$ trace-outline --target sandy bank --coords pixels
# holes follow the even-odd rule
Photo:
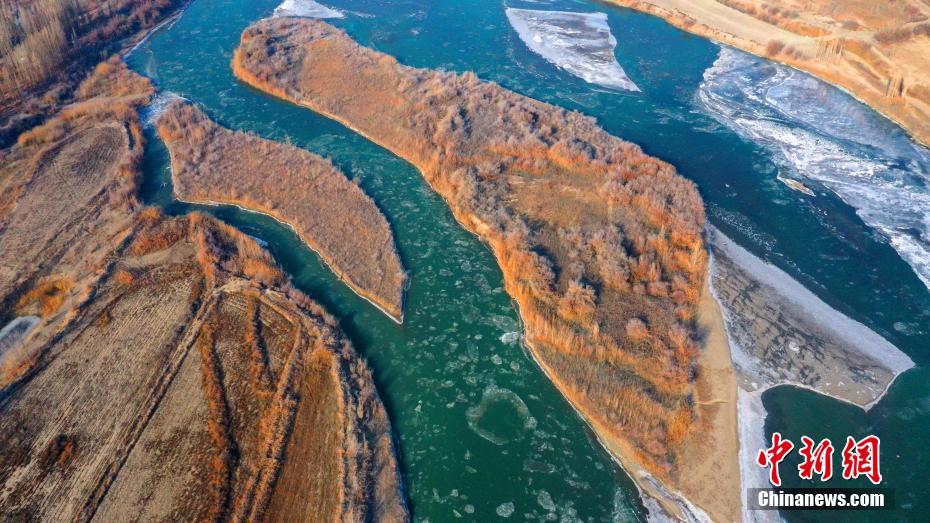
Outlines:
[[[915,364],[909,357],[869,328],[835,310],[783,271],[759,259],[712,228],[709,235],[713,254],[712,277],[715,294],[723,307],[735,366],[739,374],[740,385],[747,391],[757,391],[784,384],[807,388],[867,409],[877,402],[897,376]]]
[[[734,364],[738,386],[739,477],[744,489],[770,487],[764,470],[755,464],[755,453],[766,446],[764,425],[766,414],[762,399],[763,392],[774,386],[789,385],[805,388],[866,409],[878,402],[899,374],[914,366],[910,358],[870,329],[833,309],[784,272],[756,257],[710,226],[708,236],[712,254],[710,266],[712,293],[723,312],[723,325]],[[751,511],[743,505],[740,518],[746,522],[780,521],[777,512]]]
[[[638,10],[661,18],[679,28],[760,56],[767,57],[812,74],[843,89],[903,127],[923,144],[930,144],[930,83],[926,75],[930,62],[930,45],[926,39],[912,38],[900,42],[882,43],[875,36],[888,27],[903,26],[908,22],[893,7],[909,6],[926,16],[930,8],[919,2],[892,2],[862,3],[861,6],[872,6],[872,12],[858,12],[855,6],[830,12],[830,3],[825,1],[806,2],[790,0],[777,5],[782,11],[798,13],[796,18],[760,15],[764,10],[761,0],[732,1],[712,0],[605,0],[611,3]]]

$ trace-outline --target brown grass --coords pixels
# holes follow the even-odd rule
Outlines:
[[[16,130],[16,118],[25,122],[51,114],[59,107],[71,100],[71,92],[88,70],[104,56],[112,54],[133,37],[151,28],[182,4],[182,0],[20,0],[0,2],[0,145],[4,142],[3,135]]]
[[[35,286],[20,297],[15,307],[19,315],[26,315],[35,312],[46,319],[58,311],[74,285],[74,278],[53,276],[41,279]]]
[[[0,512],[17,520],[86,520],[94,513],[101,519],[264,521],[273,499],[283,496],[311,519],[323,513],[340,520],[406,520],[387,420],[365,367],[323,309],[288,285],[268,254],[246,235],[203,214],[170,219],[148,208],[138,214],[131,239],[114,253],[114,265],[95,287],[93,297],[76,312],[76,320],[51,341],[47,352],[33,351],[27,355],[53,354],[31,376],[9,391],[0,409],[0,488],[11,495],[0,499]],[[34,293],[38,297],[62,286],[43,282]],[[263,282],[247,277],[250,266],[262,268]],[[318,379],[316,360],[328,361],[324,380]],[[306,470],[314,474],[322,489],[308,488]],[[0,378],[15,370],[4,365]]]
[[[557,373],[564,392],[587,415],[611,427],[612,435],[632,443],[646,467],[661,474],[674,469],[684,410],[690,412],[695,333],[692,319],[707,265],[700,231],[704,220],[703,205],[693,185],[675,174],[673,167],[648,156],[636,146],[606,134],[589,118],[517,95],[469,74],[458,75],[404,67],[392,58],[357,45],[342,32],[317,21],[279,19],[260,22],[245,31],[233,62],[235,74],[254,86],[312,108],[349,125],[417,166],[431,186],[446,199],[458,220],[489,243],[503,270],[507,291],[518,301],[529,341]],[[648,341],[628,336],[623,327],[634,317],[651,326]]]
[[[303,240],[322,257],[325,262],[359,294],[371,300],[395,318],[402,317],[403,293],[406,279],[388,222],[371,199],[327,160],[299,148],[262,139],[245,133],[230,131],[215,124],[200,110],[189,104],[177,102],[168,109],[158,122],[158,132],[168,146],[171,155],[175,193],[184,200],[232,203],[268,214],[293,226]],[[261,279],[267,277],[262,266],[243,266],[248,275]]]

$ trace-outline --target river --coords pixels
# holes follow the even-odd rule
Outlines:
[[[177,21],[164,27],[131,54],[131,67],[153,79],[159,89],[196,101],[221,125],[288,142],[328,157],[375,200],[390,222],[411,281],[403,325],[398,325],[349,290],[288,230],[268,218],[234,209],[191,206],[172,200],[167,151],[150,129],[144,167],[143,200],[179,214],[197,209],[209,212],[264,241],[297,285],[329,310],[373,367],[377,386],[389,412],[397,440],[410,506],[417,521],[532,519],[599,521],[639,521],[647,516],[631,481],[599,446],[590,432],[530,359],[519,342],[519,316],[502,287],[501,274],[487,248],[457,225],[448,210],[410,165],[336,123],[243,86],[232,75],[229,64],[242,29],[277,8],[276,0],[194,0]],[[813,188],[814,197],[797,192],[778,180],[787,168],[777,147],[736,127],[702,103],[700,93],[722,50],[716,44],[676,29],[653,17],[600,3],[559,0],[528,2],[429,0],[336,0],[324,3],[345,16],[329,20],[359,40],[410,65],[476,73],[523,94],[595,116],[607,131],[641,145],[646,151],[672,163],[699,186],[711,222],[741,245],[785,270],[834,307],[874,329],[911,356],[918,366],[898,379],[885,398],[868,413],[810,392],[786,387],[771,390],[762,397],[770,414],[765,427],[795,438],[875,434],[882,438],[882,470],[899,508],[930,512],[930,399],[930,295],[924,283],[868,215],[864,219],[836,186],[788,173]],[[505,7],[606,13],[619,64],[641,93],[591,85],[530,50],[508,23]],[[858,513],[864,519],[885,514]]]

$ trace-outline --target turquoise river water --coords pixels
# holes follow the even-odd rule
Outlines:
[[[877,331],[911,356],[918,366],[900,377],[883,400],[869,412],[790,386],[771,390],[763,398],[769,413],[765,427],[798,440],[802,434],[842,441],[846,435],[878,434],[882,439],[882,465],[887,487],[894,489],[897,512],[833,513],[833,519],[916,519],[930,510],[930,292],[921,277],[922,252],[906,246],[926,240],[918,208],[907,214],[900,203],[885,211],[877,204],[904,190],[920,205],[927,187],[926,150],[912,145],[899,129],[833,88],[804,82],[795,92],[760,99],[792,101],[790,111],[779,112],[788,127],[829,134],[851,168],[850,180],[811,175],[811,163],[792,157],[802,146],[785,147],[776,132],[758,132],[745,121],[773,121],[737,81],[740,74],[772,79],[785,70],[747,56],[748,64],[724,64],[717,44],[679,31],[654,17],[600,3],[562,0],[527,2],[424,0],[335,0],[326,4],[346,15],[333,21],[361,42],[390,54],[409,65],[474,72],[520,93],[594,116],[605,129],[672,163],[701,189],[711,222],[748,249],[780,266],[833,306]],[[178,20],[158,31],[128,57],[131,67],[153,79],[159,89],[191,99],[223,125],[294,144],[328,157],[376,200],[391,224],[411,280],[403,325],[398,325],[349,290],[287,229],[264,217],[232,208],[191,206],[172,200],[167,151],[149,129],[142,199],[174,213],[205,210],[264,241],[297,285],[336,316],[360,353],[368,359],[394,428],[410,508],[417,521],[487,520],[639,521],[648,516],[631,481],[606,453],[521,347],[519,316],[502,287],[501,274],[487,248],[461,228],[412,166],[336,123],[243,86],[233,76],[228,65],[243,28],[274,11],[276,0],[194,0]],[[603,13],[616,40],[618,61],[642,92],[618,91],[586,83],[531,52],[506,21],[507,6]],[[838,132],[835,114],[861,119],[867,136]],[[854,186],[857,162],[871,162],[886,169]],[[801,178],[816,194],[805,196],[778,181],[779,176]],[[825,96],[844,109],[827,114],[804,108],[823,107]],[[785,513],[788,520],[804,520],[809,514]]]

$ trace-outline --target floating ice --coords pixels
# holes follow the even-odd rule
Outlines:
[[[187,100],[174,93],[169,91],[159,91],[156,95],[146,107],[144,107],[140,113],[141,120],[146,127],[151,127],[155,125],[157,121],[171,103],[177,100]]]
[[[510,442],[512,438],[507,435],[496,433],[481,426],[481,421],[490,407],[497,403],[508,403],[511,407],[521,423],[523,430],[531,430],[536,427],[537,421],[531,414],[525,402],[513,391],[491,384],[484,390],[480,404],[467,408],[466,417],[469,427],[478,435],[496,445],[503,445]]]
[[[832,191],[853,208],[866,224],[880,232],[926,285],[930,288],[930,150],[916,144],[898,127],[836,88],[807,74],[724,46],[716,62],[706,70],[697,94],[698,103],[706,112],[744,138],[761,145],[771,152],[777,165],[791,177],[816,181]]]
[[[505,518],[509,518],[513,514],[515,510],[515,506],[513,502],[507,502],[503,503],[496,508],[496,514],[501,517]]]
[[[282,17],[330,18],[341,18],[345,15],[340,11],[327,7],[312,0],[285,0],[273,11],[273,16]]]
[[[503,343],[510,345],[517,343],[521,337],[521,332],[507,332],[500,336],[499,340]]]
[[[608,87],[640,92],[640,90],[629,78],[613,55],[617,42],[609,29],[606,13],[587,13],[531,10],[507,8],[506,14],[509,21],[527,47],[558,67],[588,82]]]

